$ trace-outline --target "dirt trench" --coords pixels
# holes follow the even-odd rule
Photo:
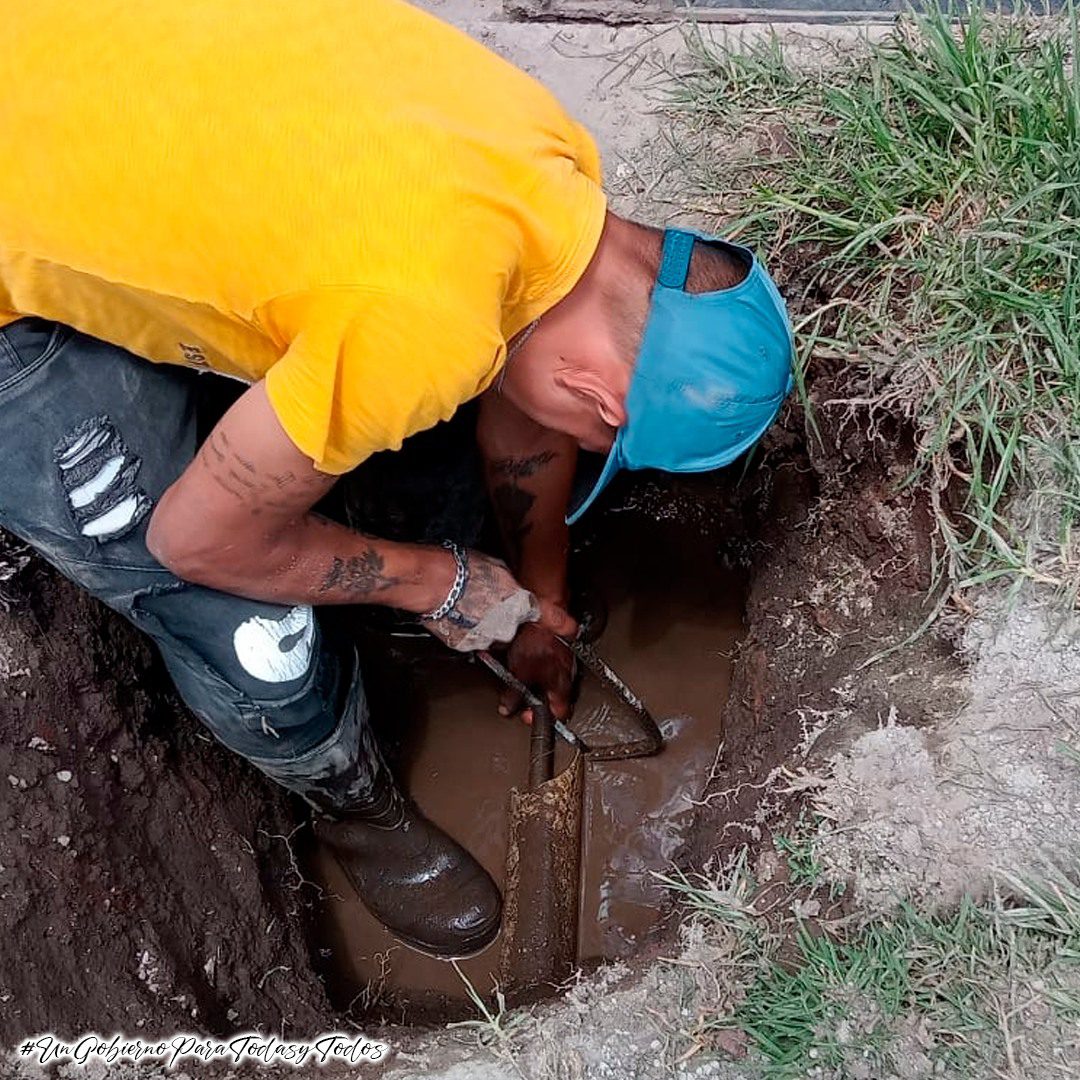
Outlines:
[[[401,1019],[381,1001],[346,1014],[340,986],[329,997],[323,980],[336,968],[315,883],[309,883],[303,812],[256,772],[209,740],[168,689],[168,678],[149,648],[128,625],[60,579],[38,560],[7,547],[0,618],[0,849],[0,1041],[10,1045],[29,1033],[118,1030],[133,1034],[190,1030],[221,1034],[253,1029],[302,1036],[355,1024]],[[909,433],[885,423],[871,438],[857,416],[821,406],[815,411],[822,439],[808,438],[803,408],[794,402],[764,442],[751,469],[673,480],[626,478],[610,494],[609,512],[653,523],[673,518],[709,541],[715,563],[748,576],[744,639],[737,647],[720,753],[700,783],[697,818],[670,858],[691,870],[742,845],[766,846],[770,830],[798,807],[798,791],[775,780],[780,769],[813,764],[880,721],[897,702],[916,725],[942,706],[925,692],[934,673],[959,666],[951,645],[934,633],[861,673],[862,662],[908,636],[926,617],[932,524],[918,487],[905,486],[912,454]],[[838,395],[840,372],[819,371],[810,396],[819,404]],[[644,964],[674,923],[658,918],[653,932],[633,944]],[[846,708],[844,724],[826,723],[840,700]]]
[[[913,481],[914,444],[906,422],[825,403],[852,396],[846,371],[819,367],[808,391],[820,437],[809,434],[803,406],[794,402],[762,443],[763,461],[741,497],[751,572],[745,615],[747,631],[737,657],[726,715],[724,751],[698,820],[692,854],[699,865],[712,856],[725,857],[743,844],[760,849],[771,827],[797,813],[802,803],[797,774],[811,772],[861,735],[902,714],[908,724],[926,727],[961,704],[965,684],[962,659],[945,622],[921,632],[934,608],[933,521],[925,489]]]

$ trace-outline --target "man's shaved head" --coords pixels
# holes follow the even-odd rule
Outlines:
[[[653,283],[656,279],[661,261],[664,233],[662,229],[633,222],[626,222],[627,253],[632,256],[633,263],[627,266],[626,278],[606,281],[604,290],[607,314],[612,322],[612,331],[623,361],[632,366],[639,351],[648,313]],[[738,285],[747,275],[750,269],[737,256],[722,248],[712,245],[695,243],[686,286],[690,293],[716,292]]]

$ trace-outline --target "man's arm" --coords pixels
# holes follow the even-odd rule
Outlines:
[[[454,563],[448,552],[416,545],[399,544],[361,535],[309,511],[338,478],[318,472],[285,435],[260,383],[244,394],[209,435],[191,464],[159,501],[150,520],[147,542],[153,556],[183,579],[249,598],[284,603],[380,603],[420,612],[438,605],[454,579]]]
[[[152,554],[180,578],[241,596],[280,603],[337,604],[381,604],[419,613],[436,609],[449,592],[457,571],[454,559],[444,548],[398,543],[360,534],[311,512],[311,507],[332,487],[336,477],[318,472],[287,436],[270,405],[262,384],[256,384],[237,401],[209,436],[185,472],[162,496],[151,518],[146,542]],[[472,553],[470,581],[455,613],[456,623],[445,620],[426,626],[452,646],[461,638],[464,622],[479,619],[489,609],[522,589],[506,570],[478,553]],[[552,625],[567,625],[553,605],[541,605],[541,618],[555,617]]]
[[[577,443],[570,437],[538,425],[500,395],[490,391],[482,398],[477,436],[484,462],[488,489],[504,541],[510,566],[517,578],[541,600],[565,611],[569,604],[568,570],[569,532],[565,518],[577,460]],[[509,659],[512,668],[522,681],[546,690],[555,715],[565,717],[569,711],[573,672],[572,654],[543,626],[523,626],[512,646]],[[500,711],[509,714],[521,706],[513,693],[504,694]]]

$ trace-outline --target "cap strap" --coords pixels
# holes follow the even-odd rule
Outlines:
[[[694,243],[696,238],[695,234],[677,229],[669,229],[665,231],[662,258],[657,280],[660,285],[672,289],[684,289],[687,280]]]

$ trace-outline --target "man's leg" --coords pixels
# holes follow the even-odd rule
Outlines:
[[[146,523],[155,501],[190,461],[195,451],[195,373],[151,365],[117,349],[53,323],[28,318],[0,332],[0,524],[23,538],[63,573],[135,623],[155,640],[184,700],[222,743],[292,790],[305,794],[308,777],[326,779],[341,759],[363,759],[349,793],[360,797],[371,785],[381,760],[364,738],[368,713],[352,652],[326,640],[312,609],[254,602],[184,583],[160,566],[145,548]]]
[[[0,524],[23,538],[67,576],[131,620],[155,640],[184,700],[222,743],[323,812],[349,821],[322,825],[327,840],[342,849],[362,896],[378,917],[415,944],[445,952],[465,952],[489,940],[498,924],[498,892],[469,856],[403,802],[372,740],[365,697],[353,647],[324,628],[312,608],[255,602],[182,582],[158,564],[145,547],[146,523],[155,501],[191,461],[197,447],[195,373],[145,363],[122,350],[49,322],[27,318],[0,331]],[[437,855],[446,873],[419,875],[431,891],[407,888]]]

